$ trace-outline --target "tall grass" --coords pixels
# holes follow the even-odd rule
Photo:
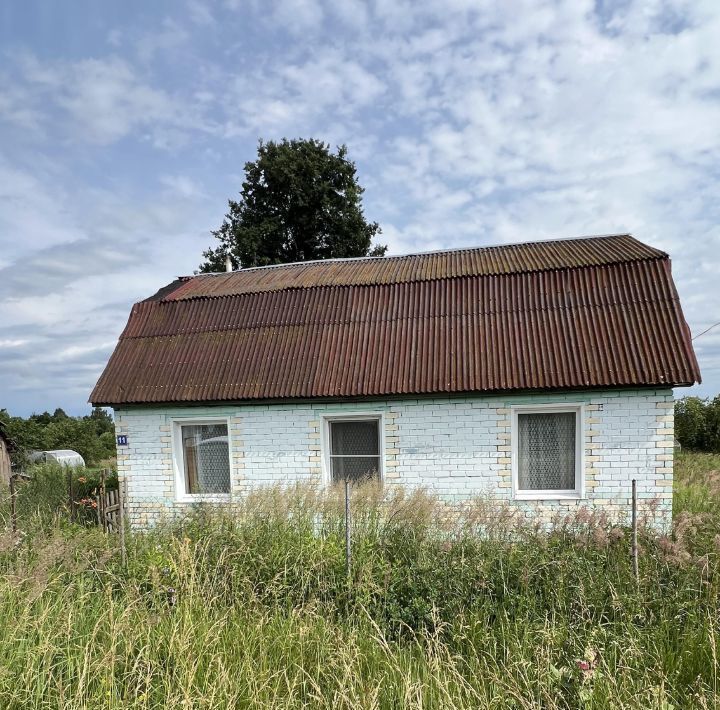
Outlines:
[[[0,543],[0,707],[7,708],[619,708],[716,707],[719,703],[717,669],[720,521],[720,457],[683,454],[679,460],[674,532],[668,537],[642,533],[641,580],[636,585],[630,563],[628,533],[598,515],[580,514],[549,535],[515,519],[510,511],[480,500],[453,518],[427,496],[395,494],[381,504],[378,490],[359,491],[354,502],[353,569],[349,582],[345,573],[341,502],[335,495],[304,488],[256,492],[233,511],[198,511],[190,520],[131,535],[127,567],[121,564],[114,538],[37,510],[24,519],[25,536],[5,535]]]

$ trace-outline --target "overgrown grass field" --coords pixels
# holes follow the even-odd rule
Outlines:
[[[445,521],[436,503],[422,495],[396,496],[379,506],[376,491],[355,494],[352,578],[346,578],[341,500],[306,489],[253,494],[234,514],[200,513],[186,523],[130,536],[127,567],[121,563],[116,537],[66,521],[60,487],[49,500],[28,484],[21,509],[22,536],[4,533],[0,550],[0,708],[685,708],[713,708],[720,705],[717,664],[720,574],[720,456],[682,453],[676,465],[675,520],[672,536],[641,535],[640,583],[632,575],[628,529],[615,527],[599,515],[578,515],[549,535],[516,521],[510,513],[478,501],[459,520]]]

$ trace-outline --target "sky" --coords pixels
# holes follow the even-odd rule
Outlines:
[[[242,181],[244,163],[255,158],[258,140],[309,137],[347,146],[363,187],[366,218],[380,223],[389,254],[627,231],[670,254],[687,322],[696,335],[720,319],[720,4],[715,0],[586,1],[380,0],[126,0],[122,2],[24,0],[0,3],[0,406],[19,416],[60,407],[75,415],[90,411],[86,400],[126,322],[131,306],[177,276],[194,272]],[[720,391],[720,326],[695,342],[704,384],[677,392],[713,396]]]

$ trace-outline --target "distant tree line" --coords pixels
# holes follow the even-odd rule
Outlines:
[[[685,397],[675,402],[675,437],[683,448],[700,451],[720,453],[720,395],[710,399],[704,399],[697,397]]]
[[[7,434],[15,445],[16,450],[12,457],[19,463],[27,462],[30,452],[37,451],[63,449],[71,449],[81,454],[89,466],[116,455],[114,428],[112,417],[102,408],[94,408],[89,415],[78,417],[69,416],[59,407],[52,413],[34,414],[27,418],[11,416],[6,409],[0,409],[0,418]]]

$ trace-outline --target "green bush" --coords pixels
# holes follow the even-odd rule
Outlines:
[[[16,497],[17,511],[20,518],[25,520],[34,519],[39,523],[52,524],[58,516],[68,516],[70,509],[70,478],[72,482],[72,499],[74,503],[75,518],[80,522],[94,523],[97,517],[95,506],[95,498],[101,487],[101,471],[82,467],[70,468],[55,462],[32,464],[26,469],[25,478],[19,479],[16,485]],[[116,469],[106,469],[105,490],[115,490],[119,487]]]
[[[695,451],[720,453],[720,395],[710,400],[693,397],[686,397],[676,401],[675,406],[675,436],[682,447]]]
[[[23,468],[29,463],[29,453],[34,450],[39,451],[62,449],[71,449],[81,454],[87,465],[96,464],[115,457],[116,453],[113,418],[104,410],[96,406],[89,415],[78,417],[69,416],[59,407],[52,413],[34,414],[27,418],[11,416],[5,409],[0,409],[0,421],[14,445],[13,459],[16,464]]]

